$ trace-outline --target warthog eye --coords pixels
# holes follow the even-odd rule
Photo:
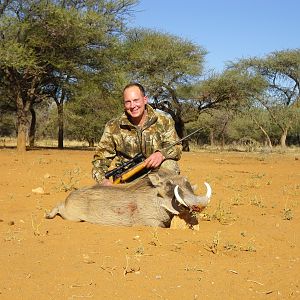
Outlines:
[[[185,187],[188,191],[193,192],[194,191],[189,181],[186,181],[185,183]]]

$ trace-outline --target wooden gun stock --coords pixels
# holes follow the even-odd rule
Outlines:
[[[134,167],[131,169],[130,169],[122,174],[113,181],[113,184],[118,184],[126,182],[127,180],[145,168],[146,166],[144,162],[144,161],[138,164]]]

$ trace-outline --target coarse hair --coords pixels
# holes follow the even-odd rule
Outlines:
[[[144,97],[146,93],[145,94],[145,90],[144,88],[141,84],[134,82],[128,84],[124,87],[123,92],[123,94],[125,90],[131,87],[138,87]]]

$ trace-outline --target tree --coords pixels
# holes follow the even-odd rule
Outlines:
[[[59,146],[63,147],[63,103],[71,97],[71,86],[75,85],[80,81],[82,73],[87,73],[91,76],[99,72],[105,72],[106,68],[104,62],[109,62],[109,56],[106,56],[107,49],[113,46],[117,33],[122,31],[124,18],[136,1],[132,0],[123,1],[119,0],[111,1],[24,1],[12,1],[10,5],[3,7],[4,12],[1,16],[0,28],[2,35],[0,42],[0,55],[2,59],[0,63],[0,79],[5,88],[13,93],[16,102],[18,123],[17,149],[23,152],[26,148],[26,138],[28,126],[28,113],[34,110],[34,104],[38,103],[48,97],[53,97],[58,107],[60,124],[59,133]],[[30,120],[34,120],[34,114]]]
[[[250,119],[262,133],[265,138],[265,144],[267,144],[269,148],[273,148],[272,141],[270,135],[271,129],[269,116],[264,108],[260,107],[261,108],[253,107],[248,107],[248,110],[244,113],[244,117],[248,115]]]
[[[119,94],[109,92],[99,86],[97,82],[89,82],[84,84],[78,89],[74,95],[74,100],[67,103],[66,108],[67,115],[66,120],[67,124],[66,129],[66,134],[70,137],[77,140],[87,141],[90,147],[94,147],[96,141],[99,141],[106,123],[109,120],[115,115],[119,114],[123,109],[120,92],[121,88],[118,91]]]
[[[198,124],[197,126],[202,127],[209,132],[210,140],[210,144],[214,146],[215,140],[217,135],[221,136],[221,142],[224,147],[228,128],[228,127],[232,121],[241,111],[245,111],[245,108],[254,96],[261,93],[265,86],[264,82],[261,77],[251,75],[246,72],[241,72],[237,70],[226,70],[220,74],[212,73],[208,78],[201,81],[193,86],[188,94],[191,100],[190,101],[195,109],[198,121],[193,124]]]
[[[300,49],[275,51],[263,58],[256,58],[242,59],[232,66],[243,69],[260,75],[264,77],[268,84],[268,87],[265,94],[261,95],[256,99],[269,113],[274,123],[280,128],[281,132],[280,143],[282,147],[286,147],[286,139],[289,131],[293,125],[293,120],[295,116],[297,104],[300,100]]]
[[[190,131],[194,131],[197,128],[201,128],[202,133],[202,141],[203,139],[203,132],[208,136],[208,141],[211,146],[215,146],[217,140],[221,140],[222,147],[225,146],[227,129],[233,116],[233,112],[225,109],[210,109],[200,113],[197,120],[193,122],[189,123]],[[198,134],[200,138],[201,134]],[[199,143],[199,137],[198,142]]]

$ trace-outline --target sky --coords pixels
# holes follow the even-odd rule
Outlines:
[[[274,51],[300,48],[300,0],[141,0],[135,8],[135,12],[130,21],[129,27],[139,27],[151,29],[181,37],[203,47],[208,53],[205,58],[205,69],[222,72],[227,62],[250,57],[263,57]]]

